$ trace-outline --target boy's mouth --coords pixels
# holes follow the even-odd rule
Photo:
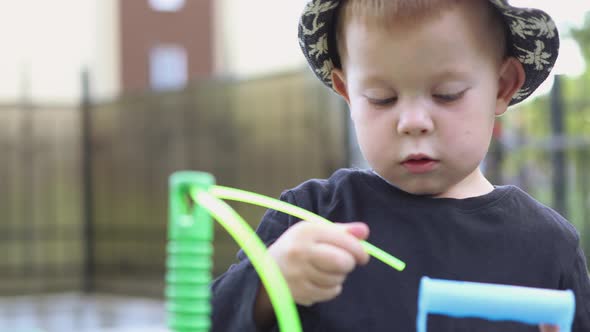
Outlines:
[[[401,164],[411,173],[416,174],[420,174],[429,172],[433,170],[437,165],[439,161],[430,157],[426,155],[420,154],[415,154],[407,157]]]

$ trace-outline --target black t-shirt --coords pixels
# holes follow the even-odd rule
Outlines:
[[[359,331],[368,332],[415,331],[419,281],[422,276],[445,279],[556,289],[572,289],[576,296],[575,332],[590,331],[590,281],[584,256],[579,246],[579,238],[573,226],[553,210],[541,204],[515,186],[499,186],[487,195],[466,199],[432,198],[409,194],[389,184],[371,171],[341,169],[326,180],[311,180],[283,193],[281,199],[316,213],[334,222],[362,221],[368,224],[370,232],[369,242],[408,263],[406,270],[399,272],[372,258],[369,264],[355,269],[345,281],[342,293],[333,300],[306,307],[298,306],[304,332]],[[256,331],[253,319],[253,307],[260,280],[245,255],[239,252],[239,262],[212,283],[212,332],[238,331],[243,332]],[[509,322],[493,322],[477,319],[460,319],[431,315],[428,319],[428,331],[436,332],[451,331],[538,331],[538,327]],[[268,210],[256,232],[267,245],[272,244],[284,231],[299,220],[279,212]]]

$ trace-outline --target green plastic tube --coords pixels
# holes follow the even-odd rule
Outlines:
[[[207,332],[210,328],[210,292],[209,285],[211,281],[213,226],[213,222],[208,212],[200,206],[190,206],[189,191],[193,188],[197,191],[208,191],[210,186],[214,184],[214,178],[210,174],[194,172],[176,172],[170,178],[169,221],[167,253],[166,296],[167,326],[174,332]]]
[[[220,199],[233,200],[257,205],[285,213],[306,221],[316,221],[330,223],[330,221],[316,214],[309,211],[285,202],[266,196],[238,189],[215,185],[211,187],[209,192]],[[361,243],[367,253],[377,259],[389,266],[399,271],[403,271],[406,266],[405,262],[391,255],[379,248],[365,241],[361,241]]]
[[[302,331],[300,321],[296,307],[288,286],[281,273],[276,263],[268,253],[265,245],[245,221],[227,204],[206,191],[195,189],[191,191],[191,196],[196,203],[208,211],[225,229],[234,239],[247,255],[258,274],[267,292],[274,309],[277,322],[281,332],[298,332]]]

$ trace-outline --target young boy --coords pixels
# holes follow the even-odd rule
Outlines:
[[[419,279],[423,276],[446,279],[573,290],[577,298],[574,331],[590,331],[590,280],[577,233],[567,221],[514,186],[492,186],[478,168],[488,150],[495,118],[512,105],[528,97],[548,75],[557,57],[559,38],[553,22],[543,11],[512,8],[503,0],[314,0],[308,4],[300,22],[300,44],[315,74],[348,102],[361,150],[372,168],[368,171],[343,169],[324,180],[311,180],[283,193],[280,198],[340,223],[336,226],[304,222],[274,211],[267,211],[257,231],[281,269],[298,305],[304,331],[415,331]],[[276,323],[268,297],[249,261],[241,251],[238,262],[213,283],[213,331],[277,331]],[[539,331],[539,327],[507,322],[492,322],[476,319],[457,319],[433,315],[429,319],[429,331]],[[398,272],[373,259],[371,263],[357,240],[364,239],[407,262],[406,271]],[[543,331],[556,330],[543,325]]]

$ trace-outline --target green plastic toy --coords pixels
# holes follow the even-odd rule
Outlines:
[[[170,180],[169,217],[169,227],[168,232],[169,242],[167,248],[168,257],[167,262],[166,291],[168,319],[168,325],[171,330],[181,332],[193,332],[208,331],[210,326],[209,284],[211,280],[212,252],[213,224],[209,213],[202,207],[198,205],[192,206],[186,194],[191,188],[206,192],[215,181],[211,175],[203,173],[181,172],[173,174]]]
[[[210,327],[210,295],[209,284],[211,280],[213,225],[211,217],[215,218],[234,239],[249,258],[269,296],[275,312],[279,329],[283,332],[301,332],[301,326],[295,303],[289,291],[287,284],[274,260],[269,256],[263,243],[245,221],[221,199],[234,200],[258,205],[289,214],[306,221],[331,222],[324,218],[308,211],[276,199],[236,189],[214,185],[215,179],[207,173],[184,171],[175,173],[170,177],[169,236],[166,284],[168,323],[170,329],[177,332],[207,332]],[[405,270],[405,263],[363,240],[362,245],[369,254],[399,271]]]

